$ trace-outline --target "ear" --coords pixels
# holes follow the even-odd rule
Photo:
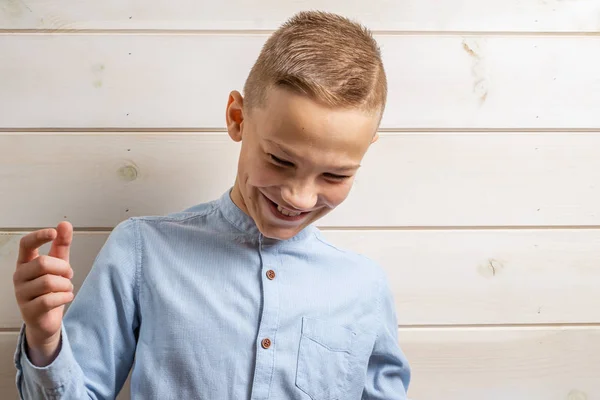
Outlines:
[[[226,111],[226,117],[227,129],[230,137],[236,142],[242,141],[242,124],[244,119],[243,110],[243,98],[241,94],[237,91],[232,91],[229,96]]]
[[[372,139],[371,144],[374,144],[379,138],[379,134],[378,132],[376,133],[375,134]]]

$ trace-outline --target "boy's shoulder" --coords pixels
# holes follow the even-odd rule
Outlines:
[[[328,265],[327,271],[335,275],[335,281],[346,287],[353,288],[361,287],[361,290],[354,290],[351,296],[357,304],[364,302],[364,304],[379,304],[383,296],[389,293],[389,285],[390,285],[388,273],[378,261],[364,254],[335,244],[329,241],[320,230],[316,236],[321,246],[326,246],[329,250],[320,252],[327,255],[325,260],[320,260]],[[319,252],[322,249],[315,249]],[[344,291],[346,295],[349,293]]]
[[[177,211],[160,215],[144,215],[132,217],[127,220],[136,223],[150,223],[171,222],[175,223],[180,222],[184,222],[190,219],[206,217],[210,215],[218,210],[218,202],[215,200],[210,202],[201,203],[180,211]]]
[[[162,232],[188,228],[192,225],[201,230],[208,229],[215,224],[209,223],[212,215],[219,210],[218,201],[211,201],[209,202],[201,203],[189,208],[183,210],[161,215],[143,215],[130,217],[118,223],[111,232],[111,236],[124,238],[127,237],[138,240],[152,233],[156,234]]]
[[[356,268],[378,279],[386,279],[385,271],[379,263],[379,262],[364,254],[335,244],[325,237],[322,231],[317,230],[316,237],[321,246],[324,246],[332,256],[341,260],[345,268],[351,267]]]

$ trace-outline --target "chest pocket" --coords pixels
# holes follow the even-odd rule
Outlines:
[[[350,355],[356,335],[352,330],[317,319],[303,317],[302,324],[302,331],[298,356],[296,379],[296,386],[308,395],[313,400],[335,400],[340,399],[347,381]]]

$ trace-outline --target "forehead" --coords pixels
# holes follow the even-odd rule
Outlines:
[[[379,119],[379,113],[353,109],[333,108],[318,103],[307,97],[279,88],[270,90],[263,107],[258,108],[252,112],[252,124],[259,137],[288,147],[300,148],[309,147],[316,151],[337,152],[346,154],[354,158],[363,156],[377,130]]]

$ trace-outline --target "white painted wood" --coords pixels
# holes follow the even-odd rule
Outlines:
[[[3,398],[7,400],[16,400],[18,397],[15,381],[16,375],[16,371],[13,360],[17,341],[17,334],[12,332],[0,332],[0,393],[2,393]]]
[[[229,91],[243,88],[243,83],[267,36],[262,34],[94,35],[87,34],[47,35],[0,35],[0,77],[0,128],[80,127],[175,128],[224,128],[224,111]],[[457,36],[379,35],[378,39],[382,47],[390,88],[388,107],[382,123],[383,128],[565,128],[600,128],[600,114],[596,111],[600,100],[600,36]]]
[[[399,333],[400,341],[413,369],[413,377],[409,392],[410,398],[416,400],[508,400],[583,400],[599,400],[600,393],[600,327],[541,327],[537,328],[471,328],[449,329],[401,329]],[[14,382],[14,369],[11,360],[16,341],[16,333],[0,333],[0,389],[7,400],[16,398],[16,390]],[[121,393],[119,400],[129,399],[128,393]]]
[[[600,323],[600,309],[591,305],[600,304],[598,285],[600,281],[600,230],[539,230],[520,229],[516,230],[435,230],[331,231],[324,232],[334,242],[342,246],[367,255],[379,262],[385,269],[395,297],[399,323],[403,325],[511,324],[564,323]]]
[[[428,31],[502,31],[557,32],[565,31],[592,32],[599,30],[600,4],[594,0],[563,1],[557,0],[461,0],[439,2],[432,0],[407,0],[391,1],[381,0],[372,2],[354,1],[297,0],[292,2],[262,1],[258,3],[239,0],[200,2],[192,0],[154,0],[150,1],[136,0],[127,1],[109,0],[101,2],[90,0],[71,2],[67,0],[5,0],[0,7],[0,29],[117,29],[121,30],[138,29],[210,29],[246,30],[251,29],[274,29],[296,12],[309,9],[317,9],[339,13],[360,21],[377,30]]]
[[[600,225],[600,156],[600,133],[472,133],[406,133],[384,135],[368,152],[349,198],[336,210],[319,222],[319,226],[411,226],[499,226]],[[0,209],[11,211],[0,213],[0,227],[24,228],[53,225],[66,218],[79,227],[112,227],[129,216],[170,213],[218,197],[233,184],[237,163],[238,146],[224,133],[178,134],[18,134],[0,135]]]
[[[600,304],[598,285],[600,279],[600,230],[574,230],[478,230],[438,231],[432,230],[324,231],[327,238],[337,245],[368,255],[380,263],[386,271],[395,299],[399,322],[402,326],[411,325],[579,323],[600,323],[600,308],[591,305]],[[4,234],[0,239],[0,328],[15,328],[21,325],[20,315],[13,296],[12,279],[20,234]],[[71,260],[75,273],[74,283],[77,290],[87,274],[99,250],[106,239],[108,233],[76,233]]]
[[[413,368],[413,378],[409,396],[416,400],[600,400],[600,327],[533,328],[409,329],[400,331],[400,341]]]

